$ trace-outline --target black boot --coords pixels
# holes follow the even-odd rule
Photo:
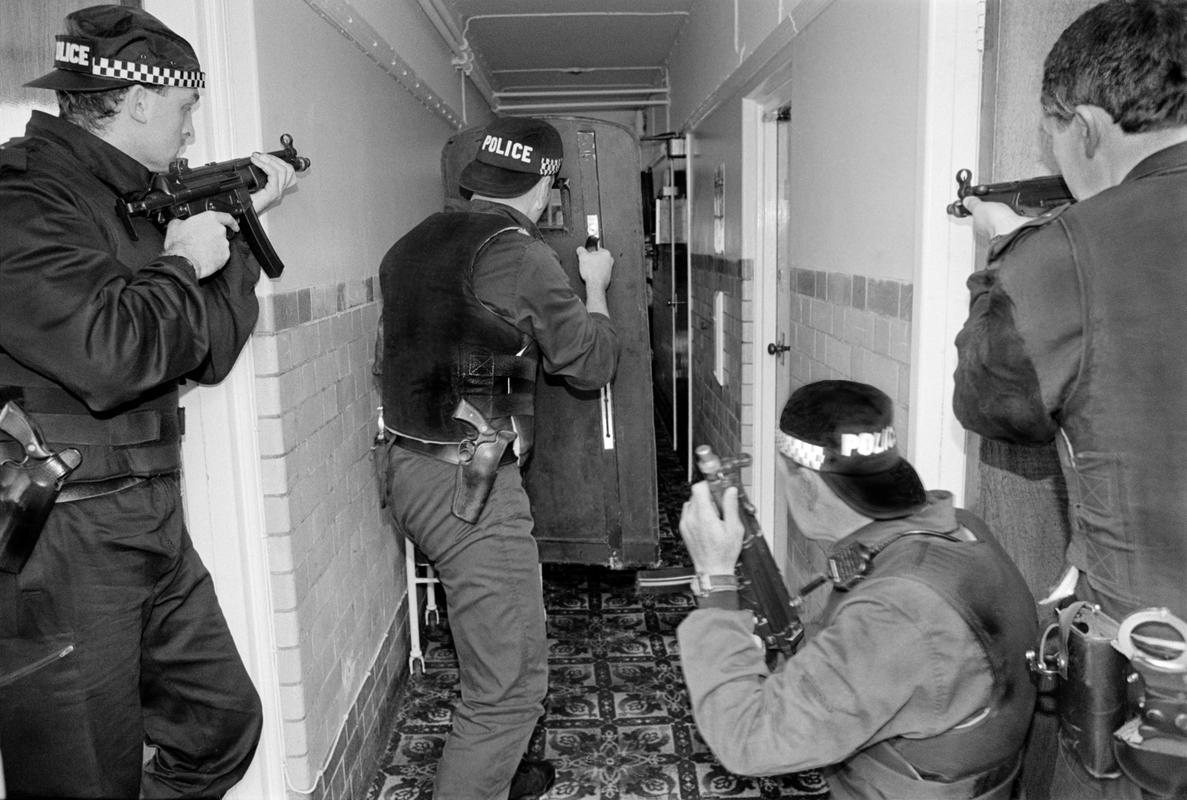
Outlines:
[[[550,789],[555,781],[555,769],[550,762],[543,760],[530,760],[524,757],[519,765],[511,783],[508,800],[536,800]]]

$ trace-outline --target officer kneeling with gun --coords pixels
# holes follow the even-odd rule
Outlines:
[[[822,381],[799,388],[784,405],[777,437],[789,511],[802,534],[829,547],[832,591],[818,631],[772,669],[762,647],[755,646],[756,614],[740,603],[736,571],[746,534],[734,486],[722,492],[720,517],[709,481],[694,484],[679,525],[694,564],[698,608],[678,628],[682,665],[699,731],[724,767],[742,775],[767,775],[822,768],[834,798],[1010,798],[1035,700],[1024,653],[1037,631],[1033,599],[1021,575],[979,518],[954,507],[950,493],[925,490],[911,465],[898,454],[890,397],[870,385],[848,381]]]

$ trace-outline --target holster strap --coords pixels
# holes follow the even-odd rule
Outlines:
[[[431,457],[444,462],[455,465],[462,463],[458,443],[431,442],[400,435],[387,428],[387,434],[392,444],[407,450]],[[516,455],[513,448],[507,447],[500,461],[500,467],[509,464],[516,462]]]

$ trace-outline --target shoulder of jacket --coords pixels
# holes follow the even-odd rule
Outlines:
[[[1039,231],[1050,226],[1075,204],[1071,203],[1058,207],[1038,217],[1029,219],[1013,231],[993,239],[989,247],[988,258],[991,261],[1012,248],[1019,242],[1029,237]]]
[[[28,149],[29,137],[18,137],[0,145],[0,170],[10,170],[24,173],[28,167]]]

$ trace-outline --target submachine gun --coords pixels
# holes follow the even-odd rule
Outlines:
[[[247,158],[239,158],[191,169],[186,159],[178,159],[172,162],[166,172],[155,174],[148,190],[122,199],[117,208],[130,234],[136,238],[131,222],[131,217],[147,217],[163,229],[173,219],[183,219],[207,210],[220,211],[233,215],[240,222],[240,230],[264,273],[271,278],[280,277],[284,266],[263,230],[250,198],[251,193],[266,185],[268,176]],[[268,153],[289,163],[299,173],[311,165],[310,159],[299,155],[293,145],[292,136],[286,133],[279,138],[283,149]]]
[[[800,615],[804,595],[823,583],[825,579],[820,577],[809,584],[793,599],[789,593],[755,516],[755,509],[747,497],[741,481],[741,469],[750,464],[750,456],[743,454],[736,458],[719,458],[708,445],[700,445],[695,450],[699,470],[708,484],[719,514],[722,514],[722,496],[731,485],[738,490],[738,510],[744,529],[743,545],[736,568],[739,579],[739,599],[741,606],[754,612],[756,620],[755,632],[770,656],[792,656],[805,635]],[[672,568],[640,571],[636,577],[640,592],[656,594],[680,590],[691,582],[694,573],[691,567]]]
[[[990,184],[971,184],[971,170],[961,169],[955,174],[958,187],[957,199],[947,206],[947,214],[957,217],[967,217],[972,214],[961,202],[966,197],[973,196],[987,202],[1007,203],[1017,214],[1033,217],[1043,214],[1059,206],[1074,202],[1074,197],[1061,176],[1054,175]]]

